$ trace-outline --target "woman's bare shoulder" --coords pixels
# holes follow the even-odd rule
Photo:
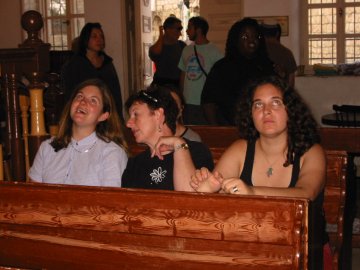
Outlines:
[[[237,140],[234,142],[227,148],[222,156],[222,159],[229,160],[237,160],[242,159],[243,155],[245,155],[246,151],[247,143],[245,140],[240,140],[242,139],[238,140]]]
[[[239,176],[239,174],[242,169],[242,165],[245,157],[247,145],[247,142],[244,140],[238,140],[234,142],[225,150],[225,151],[218,162],[216,166],[216,169],[223,174],[224,177],[232,177]]]
[[[308,151],[304,153],[303,158],[305,162],[305,160],[320,159],[325,160],[325,152],[323,148],[320,144],[314,144]]]
[[[236,149],[234,150],[245,149],[246,151],[247,145],[247,141],[243,139],[239,139],[235,141],[229,146],[228,150],[229,149],[231,150]]]

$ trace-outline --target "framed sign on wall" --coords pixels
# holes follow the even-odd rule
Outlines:
[[[252,17],[252,18],[257,20],[259,24],[279,24],[281,27],[281,36],[288,36],[289,34],[289,17],[287,16],[264,16],[260,17]]]

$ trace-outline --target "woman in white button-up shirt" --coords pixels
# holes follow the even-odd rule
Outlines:
[[[100,79],[91,79],[82,83],[75,89],[72,97],[64,109],[59,125],[59,131],[58,135],[42,143],[38,151],[33,164],[29,172],[30,179],[35,182],[96,186],[110,186],[121,187],[121,177],[127,163],[127,146],[123,134],[119,118],[116,109],[114,101],[106,85]]]

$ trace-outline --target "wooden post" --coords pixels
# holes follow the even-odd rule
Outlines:
[[[3,161],[3,155],[2,144],[0,144],[0,181],[3,181],[4,180],[4,176]]]
[[[29,97],[24,95],[20,95],[19,98],[21,114],[23,131],[23,135],[25,151],[25,158],[26,178],[27,183],[29,180],[28,173],[30,168],[29,157],[29,156],[28,133],[29,130],[28,125],[28,115],[29,101]]]
[[[25,181],[25,171],[24,142],[22,138],[20,119],[20,111],[19,106],[18,91],[16,83],[16,78],[15,74],[10,74],[10,81],[9,85],[10,95],[10,106],[11,140],[10,138],[11,144],[11,169],[14,181]]]
[[[4,74],[2,81],[2,88],[4,92],[4,100],[6,119],[6,132],[5,130],[6,135],[4,137],[4,156],[9,156],[11,153],[11,142],[10,144],[11,138],[11,132],[12,128],[11,124],[12,124],[11,120],[10,105],[10,93],[9,78],[7,74]]]
[[[37,151],[41,144],[45,139],[50,138],[46,131],[45,126],[44,110],[43,101],[43,95],[44,87],[42,83],[40,83],[39,73],[33,72],[31,83],[29,87],[30,97],[30,107],[31,131],[28,137],[29,145],[29,153],[30,167],[34,159]]]
[[[21,20],[21,24],[22,28],[26,31],[28,36],[23,43],[19,45],[19,48],[33,48],[36,52],[36,57],[35,62],[36,66],[31,71],[48,72],[50,68],[49,53],[51,45],[49,43],[45,43],[40,39],[39,35],[40,31],[43,27],[43,20],[42,15],[38,12],[34,10],[29,10],[22,15]]]

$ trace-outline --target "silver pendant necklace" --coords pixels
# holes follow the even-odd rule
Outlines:
[[[272,176],[274,172],[273,166],[281,159],[283,155],[282,155],[278,158],[272,163],[270,163],[264,151],[261,146],[260,144],[261,151],[263,152],[264,156],[265,159],[269,166],[266,171],[266,174],[268,178]]]
[[[273,172],[273,169],[271,165],[267,170],[266,173],[267,177],[268,177],[272,176]]]

